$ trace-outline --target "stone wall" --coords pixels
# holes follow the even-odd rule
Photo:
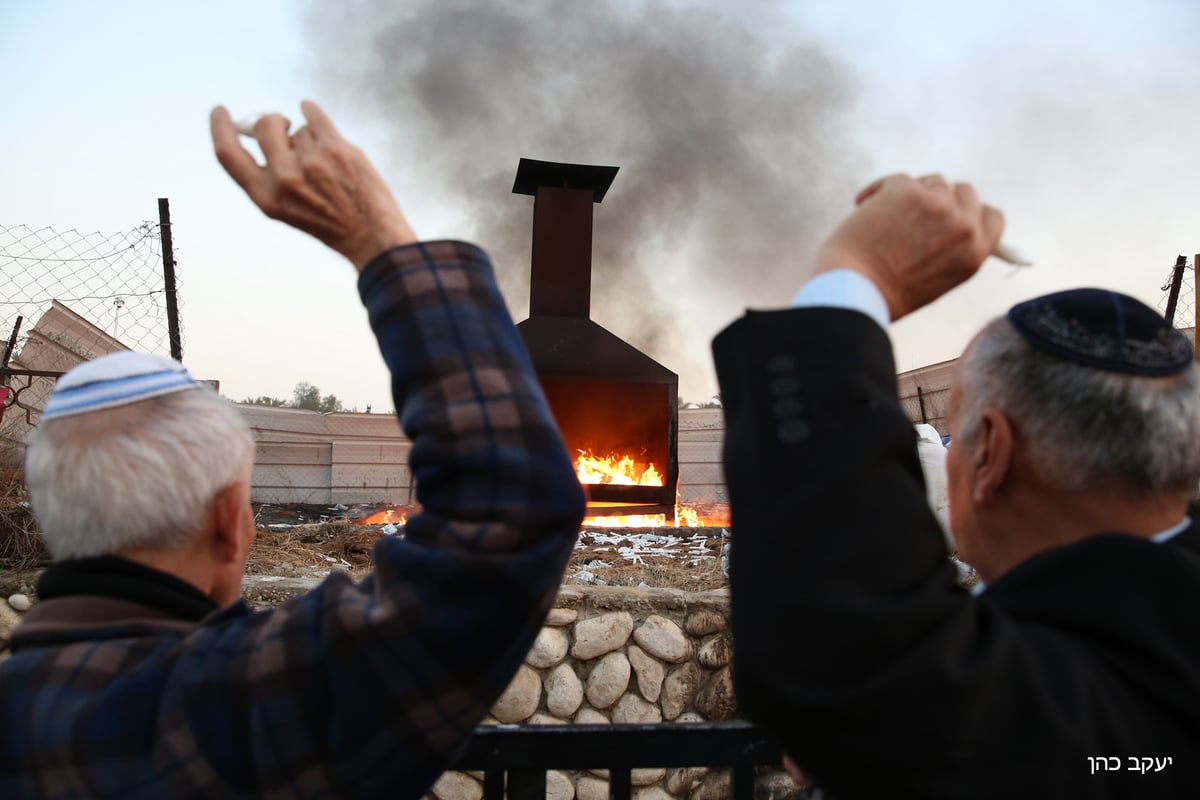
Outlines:
[[[671,589],[641,589],[563,586],[548,619],[516,677],[494,707],[484,724],[552,725],[556,724],[675,723],[728,720],[737,715],[731,675],[732,651],[727,590],[693,594]],[[701,768],[633,770],[634,800],[715,800],[731,796],[729,771]],[[604,770],[569,772],[551,770],[547,776],[547,797],[556,800],[607,800],[609,787]],[[479,800],[482,796],[482,774],[446,773],[426,797],[438,800]],[[757,797],[783,798],[799,791],[781,769],[764,769],[758,777]]]

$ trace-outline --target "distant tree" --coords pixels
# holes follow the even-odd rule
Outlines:
[[[719,394],[713,396],[712,400],[702,403],[697,403],[678,398],[678,409],[702,409],[723,408]]]
[[[346,410],[338,398],[332,394],[322,397],[319,388],[305,381],[301,381],[294,387],[292,407],[316,411],[323,413],[340,412]]]
[[[320,392],[319,388],[305,381],[301,381],[296,384],[293,393],[293,401],[291,405],[296,408],[319,411],[320,399]]]
[[[246,398],[239,402],[243,404],[249,404],[274,407],[285,407],[289,405],[289,401],[284,399],[265,396],[260,396],[256,398]]]

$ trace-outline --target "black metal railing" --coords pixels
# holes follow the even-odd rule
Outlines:
[[[507,800],[545,800],[547,770],[609,770],[609,800],[631,799],[631,771],[635,768],[686,767],[732,768],[732,797],[736,800],[751,800],[754,792],[754,766],[781,764],[783,753],[779,745],[754,725],[741,721],[716,723],[505,726],[483,726],[476,729],[464,753],[451,768],[457,771],[484,771],[484,800],[501,800],[507,783]]]

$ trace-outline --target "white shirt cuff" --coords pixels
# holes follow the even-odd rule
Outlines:
[[[887,332],[890,322],[890,316],[885,299],[875,284],[863,274],[848,268],[823,273],[815,277],[802,286],[793,299],[792,307],[832,307],[858,311],[872,318]]]

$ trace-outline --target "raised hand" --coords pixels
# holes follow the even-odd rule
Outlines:
[[[228,110],[219,106],[212,111],[210,121],[214,149],[221,165],[266,215],[309,233],[346,257],[360,270],[374,257],[390,248],[418,241],[385,182],[360,149],[345,140],[322,109],[315,103],[307,100],[300,105],[307,123],[289,136],[289,121],[278,113],[261,116],[252,130],[266,161],[261,165],[242,145]]]
[[[887,302],[893,321],[929,303],[973,276],[987,256],[992,253],[1004,228],[1004,217],[998,210],[982,203],[973,188],[967,183],[951,183],[940,175],[927,175],[916,179],[900,173],[878,180],[861,191],[856,198],[857,206],[817,251],[816,273],[842,268],[854,269],[866,275],[878,286]]]

